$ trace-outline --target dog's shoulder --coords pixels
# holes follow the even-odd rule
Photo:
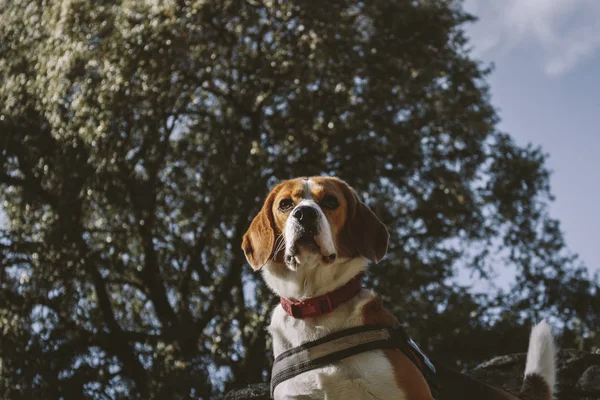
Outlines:
[[[407,357],[400,349],[386,349],[382,351],[391,365],[397,386],[402,389],[408,398],[413,399],[424,399],[431,398],[429,387],[424,377],[415,365]],[[361,312],[364,325],[368,325],[375,324],[387,326],[394,326],[399,323],[398,319],[384,307],[382,299],[378,296],[374,296],[370,301],[363,305]]]
[[[371,299],[363,305],[361,309],[362,323],[365,325],[374,324],[378,324],[386,326],[394,326],[398,323],[398,319],[385,308],[382,301],[380,297],[374,294]]]

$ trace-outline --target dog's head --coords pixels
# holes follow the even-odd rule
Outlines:
[[[389,236],[386,228],[375,215],[358,197],[355,191],[344,182],[336,178],[328,177],[313,177],[288,180],[277,185],[268,196],[262,208],[251,224],[243,239],[242,247],[248,261],[256,271],[267,265],[285,266],[290,271],[322,267],[347,261],[360,256],[377,263],[385,254],[387,249]]]

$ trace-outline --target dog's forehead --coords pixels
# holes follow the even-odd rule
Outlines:
[[[325,194],[332,194],[337,196],[342,197],[344,192],[343,188],[346,184],[338,179],[330,177],[314,177],[309,179],[309,184],[311,189],[311,193],[316,197],[321,197]]]
[[[297,179],[293,179],[282,182],[273,189],[276,193],[277,197],[282,198],[304,198],[306,195],[306,178],[298,178]]]
[[[284,181],[273,190],[277,190],[277,197],[283,198],[306,199],[311,199],[318,200],[325,194],[337,194],[341,196],[343,194],[341,185],[345,184],[344,183],[335,178],[327,177],[305,177]]]

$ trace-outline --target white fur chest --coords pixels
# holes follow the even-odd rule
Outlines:
[[[397,387],[392,366],[382,351],[378,350],[361,353],[345,359],[333,365],[306,372],[278,385],[274,394],[275,399],[392,399],[402,400],[406,398],[402,390]],[[307,342],[321,338],[331,333],[363,324],[362,306],[374,298],[374,293],[363,289],[360,294],[350,301],[342,305],[331,313],[324,316],[303,320],[288,316],[280,305],[275,308],[269,329],[273,338],[274,357],[276,357],[283,352]]]

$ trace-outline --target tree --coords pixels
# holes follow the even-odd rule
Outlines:
[[[0,392],[6,398],[208,398],[234,386],[266,379],[270,362],[269,341],[264,328],[275,300],[246,263],[239,243],[270,187],[278,180],[301,175],[335,174],[351,183],[389,227],[393,237],[386,260],[371,268],[370,281],[425,348],[445,359],[469,365],[488,354],[526,345],[527,322],[547,311],[566,327],[568,340],[594,345],[589,333],[598,327],[598,281],[567,251],[557,222],[545,210],[551,198],[543,153],[537,148],[517,146],[509,135],[496,131],[497,117],[489,99],[485,78],[489,70],[470,56],[462,26],[473,18],[463,12],[460,2],[392,0],[362,2],[224,1],[89,2],[64,0],[53,2],[4,2],[1,7],[0,82],[0,194],[7,221],[0,235]],[[496,263],[516,269],[518,278],[510,294],[480,295],[456,283],[457,268],[468,268],[490,280]],[[488,341],[508,332],[523,338],[491,347]],[[456,343],[468,343],[469,352],[457,348]]]

